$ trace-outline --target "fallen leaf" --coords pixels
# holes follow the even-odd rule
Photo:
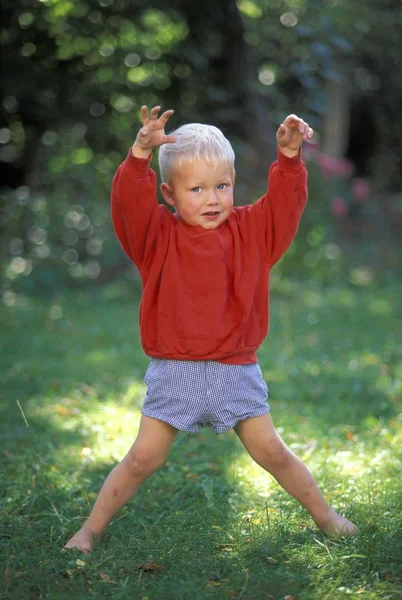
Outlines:
[[[87,564],[85,562],[80,559],[77,559],[75,564],[80,567],[83,567]]]
[[[250,511],[250,512],[242,516],[241,519],[243,521],[249,522],[253,522],[257,521],[257,518],[254,517],[252,513],[255,511]]]
[[[152,563],[147,563],[143,565],[142,565],[137,569],[143,573],[152,573],[156,571],[160,571],[163,570],[163,566],[160,565],[154,562],[150,562]]]
[[[109,575],[108,574],[104,572],[100,572],[99,574],[102,580],[106,582],[106,583],[117,584],[117,582],[111,579]]]
[[[233,550],[233,544],[227,543],[220,543],[216,545],[216,548],[223,551],[232,552]]]
[[[77,571],[77,569],[68,569],[62,573],[62,577],[64,578],[73,577],[73,576]]]
[[[6,593],[7,594],[9,587],[10,581],[10,577],[12,572],[12,568],[9,566],[5,569],[4,578],[4,585]]]
[[[91,386],[83,382],[80,382],[79,385],[79,389],[86,394],[90,396],[96,396],[96,389]]]
[[[72,409],[65,406],[60,405],[56,405],[53,410],[58,414],[62,416],[69,416],[73,414]]]

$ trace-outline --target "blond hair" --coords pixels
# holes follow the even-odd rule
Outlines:
[[[176,142],[162,145],[159,150],[159,163],[161,178],[164,183],[171,183],[173,174],[181,168],[184,163],[199,160],[203,160],[214,166],[225,164],[231,167],[234,176],[235,171],[234,167],[235,155],[232,147],[230,143],[220,130],[215,126],[196,123],[184,125],[169,133],[177,138]]]

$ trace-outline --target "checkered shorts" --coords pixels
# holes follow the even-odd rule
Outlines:
[[[144,379],[148,387],[142,410],[143,414],[166,422],[180,430],[191,432],[199,432],[199,427],[206,426],[212,428],[215,433],[220,433],[233,428],[240,421],[268,413],[270,408],[267,403],[268,389],[258,364],[234,365],[211,361],[186,361],[152,358]]]

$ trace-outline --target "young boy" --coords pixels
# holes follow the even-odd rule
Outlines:
[[[151,359],[145,378],[148,387],[137,439],[126,456],[107,477],[87,521],[65,546],[86,552],[92,549],[95,538],[99,538],[116,512],[132,498],[143,482],[163,464],[178,430],[198,432],[201,425],[210,426],[217,433],[233,428],[253,459],[276,478],[279,484],[306,508],[319,528],[326,533],[354,535],[354,524],[338,514],[328,505],[306,466],[291,452],[274,428],[267,402],[267,390],[255,353],[268,331],[268,285],[270,268],[284,253],[294,237],[307,198],[305,166],[301,158],[301,144],[314,133],[305,122],[294,115],[288,116],[277,132],[278,156],[269,173],[269,190],[253,205],[233,207],[234,155],[231,145],[218,128],[198,124],[184,125],[170,135],[165,135],[165,127],[174,110],[168,110],[159,117],[160,106],[149,111],[145,105],[141,110],[142,127],[127,157],[116,172],[112,189],[112,217],[116,233],[124,250],[138,268],[142,279],[143,292],[140,310],[140,325],[143,349]],[[149,166],[154,148],[160,148],[161,191],[166,202],[175,208],[175,215],[157,203],[156,176]]]

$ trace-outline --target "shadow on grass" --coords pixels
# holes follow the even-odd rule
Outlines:
[[[102,597],[127,598],[149,596],[151,600],[221,597],[282,598],[287,594],[322,599],[307,592],[328,551],[323,546],[318,562],[313,550],[317,537],[310,528],[305,513],[274,488],[268,500],[252,482],[247,464],[241,477],[237,468],[245,452],[233,432],[217,436],[206,430],[198,435],[178,435],[166,465],[143,486],[136,498],[114,521],[100,546],[79,566],[76,554],[61,555],[59,549],[84,520],[106,475],[134,440],[139,420],[143,377],[148,361],[139,346],[133,307],[113,302],[95,306],[86,301],[80,306],[64,305],[64,317],[59,320],[51,319],[48,305],[12,311],[7,323],[13,326],[9,336],[10,347],[2,373],[3,399],[1,403],[4,449],[2,496],[3,554],[9,571],[7,593],[10,598],[68,597],[87,598],[89,593]],[[355,348],[342,348],[341,362],[327,371],[328,358],[322,360],[317,373],[317,357],[329,355],[328,342],[317,350],[314,339],[309,348],[296,340],[310,340],[303,330],[291,336],[300,346],[293,354],[289,342],[272,360],[266,345],[261,348],[261,364],[270,388],[273,418],[282,427],[285,440],[299,441],[300,435],[326,442],[345,428],[345,436],[339,442],[350,443],[350,434],[360,430],[368,434],[377,420],[384,425],[398,413],[396,398],[389,386],[396,372],[395,343],[386,357],[381,356],[381,339],[368,337],[370,353],[360,372],[349,368]],[[154,561],[164,567],[161,571],[142,572],[139,567]],[[342,556],[370,553],[353,550],[354,542],[347,542]],[[15,402],[19,397],[32,431],[26,426]],[[375,542],[393,548],[386,533]],[[273,348],[282,339],[273,327]],[[29,337],[29,343],[21,347],[21,334]],[[380,520],[374,504],[369,510]]]
[[[234,465],[244,451],[233,432],[217,436],[205,429],[200,435],[179,433],[168,459],[161,470],[146,482],[136,497],[115,519],[101,544],[90,557],[83,557],[76,553],[60,554],[59,549],[85,518],[101,484],[115,461],[98,459],[94,462],[83,462],[79,452],[84,442],[79,430],[65,430],[49,417],[36,415],[29,419],[34,437],[28,433],[17,441],[21,456],[17,464],[11,456],[9,493],[12,501],[4,522],[2,538],[6,564],[11,568],[6,598],[62,597],[66,595],[85,598],[85,594],[94,593],[100,598],[107,598],[112,588],[114,598],[143,597],[173,599],[226,597],[277,598],[292,595],[302,598],[317,598],[309,590],[327,556],[324,539],[306,525],[306,517],[294,502],[291,508],[282,493],[271,495],[268,502],[248,486],[248,480],[239,478]],[[340,556],[364,555],[360,546],[349,540],[340,546]],[[86,434],[85,443],[93,447],[100,443],[97,433]],[[143,564],[156,564],[161,570],[141,571]],[[344,576],[338,576],[338,587],[352,577],[349,572]],[[41,456],[39,469],[27,458]],[[376,544],[384,544],[386,535],[378,536]],[[382,573],[390,572],[391,566],[382,566]],[[321,553],[317,558],[317,542]]]

